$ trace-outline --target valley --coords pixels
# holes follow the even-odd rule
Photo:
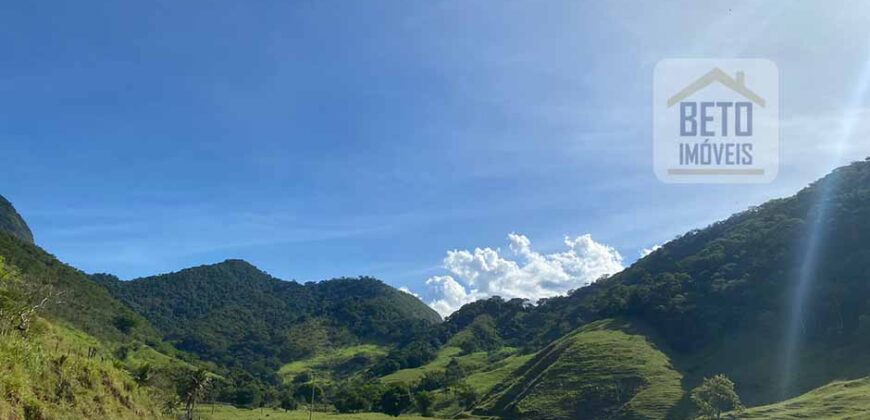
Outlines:
[[[870,412],[870,353],[866,352],[870,328],[870,241],[870,160],[842,167],[792,196],[765,203],[703,229],[687,232],[616,274],[562,296],[531,302],[493,297],[468,304],[444,319],[417,298],[370,277],[340,278],[302,284],[274,277],[243,260],[232,260],[139,279],[121,280],[110,274],[87,274],[63,263],[36,244],[22,216],[5,200],[0,201],[0,322],[0,419],[110,418],[304,419],[313,403],[315,418],[358,420],[400,418],[607,419],[691,419],[703,413],[697,400],[704,380],[723,374],[747,409],[723,413],[734,418],[863,418]],[[783,346],[802,242],[821,202],[832,209],[821,222],[828,239],[813,275],[817,280],[807,304],[794,372],[784,372]]]

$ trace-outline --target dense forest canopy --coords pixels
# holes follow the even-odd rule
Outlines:
[[[109,275],[94,275],[91,279],[105,286],[118,298],[158,327],[177,348],[225,366],[242,368],[261,377],[272,376],[283,363],[308,357],[326,348],[348,346],[366,342],[386,344],[404,341],[441,320],[437,313],[412,296],[397,290],[374,278],[337,279],[303,284],[276,279],[243,260],[229,260],[218,264],[196,267],[169,274],[123,282]]]

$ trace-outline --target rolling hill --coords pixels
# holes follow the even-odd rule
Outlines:
[[[116,299],[103,287],[95,283],[84,273],[62,262],[32,242],[30,231],[23,219],[7,201],[0,199],[0,254],[7,263],[17,268],[22,278],[36,288],[41,295],[47,296],[52,295],[57,304],[47,305],[45,316],[54,321],[66,323],[96,337],[118,343],[136,340],[158,347],[162,346],[160,335],[149,322]],[[130,323],[129,328],[120,328],[119,323],[123,320]]]
[[[174,273],[123,282],[109,275],[91,276],[95,281],[107,287],[112,294],[155,325],[177,348],[224,366],[242,368],[261,377],[273,376],[283,364],[313,357],[329,349],[366,344],[380,344],[389,346],[410,338],[441,320],[437,313],[414,297],[372,278],[347,278],[302,284],[276,279],[243,260],[228,260],[221,263],[191,268]]]
[[[104,273],[89,276],[62,263],[28,240],[26,225],[11,205],[0,206],[0,253],[36,291],[61,291],[65,304],[52,306],[43,313],[50,331],[83,333],[110,353],[123,346],[132,359],[158,363],[166,357],[177,365],[203,359],[231,385],[219,392],[219,399],[253,407],[268,398],[272,404],[289,394],[304,401],[307,390],[319,390],[324,401],[350,401],[357,387],[366,408],[377,406],[370,392],[429,398],[429,410],[446,417],[476,415],[524,419],[600,418],[634,419],[689,418],[695,416],[687,395],[704,377],[722,373],[731,378],[748,409],[741,418],[861,417],[867,413],[865,390],[870,372],[870,281],[870,160],[842,167],[791,197],[771,201],[677,238],[621,272],[564,296],[542,300],[535,305],[519,299],[505,300],[497,297],[470,303],[444,320],[419,300],[372,278],[345,278],[301,284],[277,279],[244,261],[235,259],[126,282]],[[124,371],[105,373],[124,382]],[[315,385],[309,372],[321,378]],[[139,409],[150,410],[144,399]],[[794,354],[789,364],[783,354]],[[418,411],[410,404],[405,413]]]
[[[675,369],[667,355],[652,342],[644,331],[625,321],[601,320],[587,325],[546,347],[483,398],[476,412],[509,418],[546,419],[586,418],[593,419],[618,418],[639,418],[652,419],[673,417],[669,414],[682,398],[684,393],[681,387],[682,374]]]
[[[766,404],[797,395],[839,379],[852,379],[870,375],[870,359],[867,352],[870,311],[866,303],[870,300],[870,206],[870,160],[845,166],[788,198],[773,200],[702,229],[688,232],[619,273],[563,297],[551,298],[531,308],[498,300],[471,304],[445,320],[459,329],[484,312],[495,319],[496,334],[507,343],[522,343],[534,350],[591,322],[615,317],[644,324],[683,372],[685,391],[698,384],[703,377],[723,373],[733,379],[746,404]],[[806,266],[805,258],[816,258],[810,276],[813,284],[803,304],[799,346],[795,349],[795,364],[786,372],[784,356],[796,288]],[[807,257],[809,238],[823,238],[812,245],[817,252]]]
[[[797,397],[773,404],[764,406],[754,407],[738,413],[730,414],[736,418],[749,420],[794,419],[817,419],[821,420],[848,419],[856,420],[870,418],[870,377],[847,381],[837,381],[806,393]]]

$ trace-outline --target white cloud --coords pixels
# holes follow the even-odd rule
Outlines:
[[[640,254],[641,258],[645,257],[649,255],[662,247],[662,245],[658,244],[656,244],[649,248],[645,248],[641,250]]]
[[[431,302],[430,306],[443,316],[447,316],[465,304],[472,302],[483,297],[475,292],[468,293],[464,287],[450,276],[434,276],[425,281],[434,295],[439,297]]]
[[[422,300],[420,295],[419,295],[416,293],[415,293],[408,288],[406,287],[399,287],[399,289],[400,291],[415,297],[415,298],[420,299]]]
[[[561,252],[544,255],[533,250],[530,240],[523,235],[512,233],[508,236],[510,256],[502,257],[500,249],[482,248],[448,251],[442,266],[452,274],[432,277],[426,281],[434,298],[429,305],[445,317],[467,303],[492,296],[500,296],[507,299],[524,298],[532,301],[564,294],[570,290],[585,286],[601,277],[623,270],[622,257],[616,249],[594,241],[589,234],[571,238],[566,236],[564,243],[567,249]]]

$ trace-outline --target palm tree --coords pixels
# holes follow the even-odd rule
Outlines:
[[[212,378],[206,370],[202,369],[198,369],[198,370],[190,372],[190,375],[187,379],[185,387],[183,392],[186,412],[185,420],[193,420],[193,411],[198,401],[204,397],[210,384]]]

